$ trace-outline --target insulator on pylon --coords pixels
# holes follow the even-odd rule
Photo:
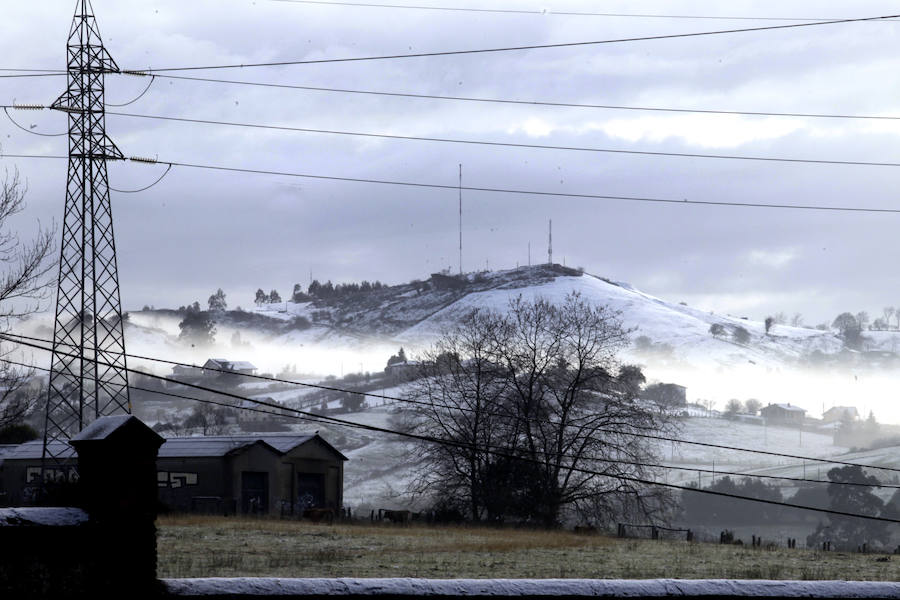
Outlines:
[[[145,72],[132,70],[123,70],[119,71],[119,73],[120,74],[128,75],[145,77],[150,75],[151,74]]]
[[[129,160],[134,162],[138,162],[154,164],[158,162],[158,159],[154,158],[142,157],[129,157],[128,161]]]
[[[18,110],[44,110],[45,106],[38,104],[13,104],[12,108]]]

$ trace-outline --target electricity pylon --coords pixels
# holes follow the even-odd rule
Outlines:
[[[123,159],[123,155],[105,133],[104,74],[119,72],[118,67],[103,45],[89,0],[79,0],[67,44],[68,88],[50,107],[68,114],[69,151],[67,185],[59,263],[59,274],[48,400],[46,408],[42,482],[69,476],[74,463],[66,458],[67,446],[53,442],[66,441],[98,417],[131,411],[127,375],[123,324],[107,170],[107,160]]]

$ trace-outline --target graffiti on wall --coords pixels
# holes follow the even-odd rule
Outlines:
[[[198,473],[158,471],[157,475],[158,487],[175,489],[187,486],[191,486],[198,485]]]
[[[76,467],[72,466],[68,467],[48,467],[43,470],[45,482],[76,482],[78,479],[78,473]],[[39,484],[41,480],[42,466],[26,467],[26,484]]]

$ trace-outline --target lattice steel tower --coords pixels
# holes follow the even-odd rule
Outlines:
[[[60,254],[58,290],[44,444],[44,470],[54,463],[67,463],[58,441],[67,440],[97,417],[131,411],[127,376],[123,326],[107,168],[107,160],[123,159],[123,155],[105,133],[104,74],[119,71],[115,62],[104,48],[89,0],[78,0],[67,48],[68,89],[50,107],[68,113],[69,151],[67,185]]]

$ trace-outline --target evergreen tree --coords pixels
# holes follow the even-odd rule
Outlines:
[[[193,346],[201,346],[212,345],[215,341],[214,337],[216,330],[213,322],[209,317],[209,313],[200,311],[196,302],[197,309],[188,311],[179,325],[180,332],[179,339],[191,344]]]
[[[213,312],[223,312],[227,309],[226,295],[220,287],[214,294],[209,297],[208,302],[209,310]]]

